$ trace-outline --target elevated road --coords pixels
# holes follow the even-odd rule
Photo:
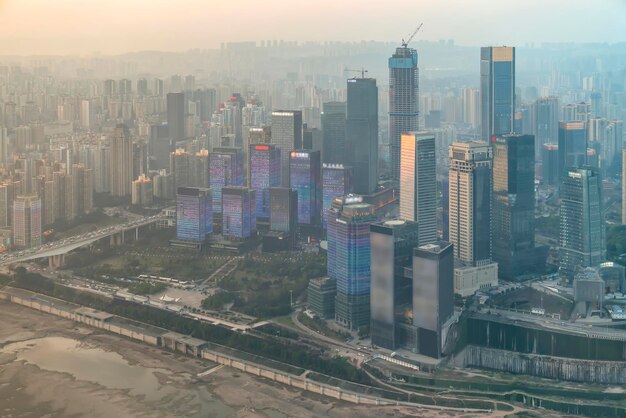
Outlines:
[[[154,216],[141,218],[126,223],[104,228],[85,234],[79,235],[56,241],[22,251],[10,253],[0,256],[0,266],[4,266],[16,263],[37,259],[64,255],[78,248],[92,244],[102,239],[114,236],[121,236],[120,244],[123,240],[123,234],[127,231],[135,230],[135,238],[138,237],[139,228],[152,224],[163,218],[163,214]]]

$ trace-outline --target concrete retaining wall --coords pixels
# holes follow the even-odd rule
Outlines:
[[[464,351],[464,362],[465,366],[479,367],[519,374],[524,374],[552,379],[607,384],[626,384],[626,362],[581,360],[540,355],[518,353],[510,351],[468,345]]]

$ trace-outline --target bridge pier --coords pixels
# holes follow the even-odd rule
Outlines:
[[[139,239],[139,227],[136,227],[135,230],[135,240],[138,241]]]
[[[53,255],[48,257],[48,261],[49,267],[57,269],[63,267],[65,263],[65,254],[60,254],[58,255]]]
[[[124,241],[123,231],[121,232],[120,232],[110,235],[110,244],[111,246],[115,246],[122,245]]]

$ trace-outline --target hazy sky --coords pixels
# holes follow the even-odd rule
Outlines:
[[[0,0],[0,54],[87,54],[97,51],[108,54],[142,50],[160,50],[177,51],[195,48],[216,48],[223,41],[280,39],[289,40],[385,40],[398,41],[412,31],[418,22],[424,22],[423,31],[417,36],[426,40],[454,39],[457,43],[467,45],[498,44],[524,45],[528,42],[559,41],[594,42],[598,41],[615,42],[626,41],[626,0],[332,0]]]

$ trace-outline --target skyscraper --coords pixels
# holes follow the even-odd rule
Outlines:
[[[222,188],[222,234],[224,238],[234,240],[243,240],[251,237],[256,231],[256,204],[255,191],[245,187],[238,187],[232,186]]]
[[[222,203],[221,199],[222,193],[222,188],[228,186],[244,186],[243,169],[243,155],[240,149],[236,148],[215,148],[209,155],[209,165],[210,173],[209,178],[213,201],[212,205],[213,213],[218,216],[222,214]]]
[[[481,47],[480,74],[481,104],[481,139],[487,142],[491,141],[492,137],[513,132],[515,108],[515,47]]]
[[[274,231],[294,233],[297,225],[297,204],[298,206],[297,192],[289,188],[275,187],[277,188],[270,188],[270,230]]]
[[[346,131],[346,152],[345,163],[353,168],[354,176],[353,188],[355,193],[364,194],[370,194],[375,191],[378,183],[378,91],[375,78],[352,78],[347,81],[347,108]]]
[[[291,151],[300,149],[302,145],[303,135],[302,111],[285,111],[281,110],[272,112],[271,133],[271,143],[275,145],[280,150],[281,156],[281,185],[284,187],[289,187],[289,157]]]
[[[327,221],[327,212],[335,198],[348,195],[352,192],[352,169],[341,164],[328,164],[324,163],[322,167],[322,225],[324,229],[326,229]]]
[[[597,168],[584,166],[577,168],[569,168],[562,179],[560,194],[561,201],[560,208],[559,257],[559,275],[572,281],[578,267],[595,267],[605,260],[606,254],[606,242],[605,224],[602,206],[602,182]]]
[[[212,231],[212,203],[211,190],[202,188],[181,187],[177,189],[176,202],[177,215],[176,232],[176,236],[178,240],[193,242],[199,244],[203,243]]]
[[[542,152],[544,144],[556,144],[558,141],[558,125],[560,108],[558,97],[540,97],[533,103],[531,112],[532,124],[532,132],[535,137],[535,156],[538,160],[543,158]]]
[[[195,185],[191,184],[190,181],[191,154],[181,148],[178,148],[170,154],[170,171],[174,176],[174,186],[176,190],[180,187],[194,187]]]
[[[559,185],[560,179],[559,164],[558,145],[554,144],[544,144],[543,149],[543,154],[541,168],[542,166],[542,182],[543,184],[555,187]]]
[[[370,270],[371,260],[370,225],[376,221],[373,206],[365,204],[357,197],[344,197],[335,199],[328,215],[328,244],[327,267],[329,277],[337,281],[337,291],[335,307],[335,319],[340,325],[355,331],[370,324],[370,282],[371,274]]]
[[[125,197],[131,195],[131,184],[133,180],[132,176],[133,172],[132,165],[132,141],[128,129],[125,125],[118,125],[114,130],[110,138],[110,159],[112,168],[110,171],[110,185],[111,195],[115,197]]]
[[[404,313],[412,310],[412,278],[405,275],[405,269],[412,266],[413,250],[419,243],[419,228],[417,223],[409,221],[393,220],[372,224],[370,230],[371,252],[371,286],[370,299],[371,319],[370,334],[374,345],[393,350],[402,345],[400,328],[402,323],[410,322]]]
[[[534,179],[535,154],[534,137],[530,135],[509,134],[497,137],[494,146],[493,173],[493,258],[499,265],[498,270],[501,277],[508,280],[513,280],[520,275],[530,273],[541,273],[542,260],[536,256],[535,241],[535,202]]]
[[[142,175],[132,182],[132,197],[131,204],[139,206],[150,206],[153,202],[153,184],[151,180],[145,176]]]
[[[464,262],[473,266],[491,261],[492,253],[491,243],[492,173],[492,149],[486,142],[476,141],[469,142],[457,142],[452,144],[449,150],[450,161],[449,182],[449,234],[450,242],[454,244],[455,257]]]
[[[621,151],[623,147],[623,121],[619,120],[610,120],[602,118],[590,118],[587,124],[588,142],[588,146],[594,149],[599,157],[599,166],[604,177],[612,177],[619,174],[621,166]]]
[[[418,247],[413,250],[412,270],[413,274],[412,304],[413,312],[413,324],[417,329],[417,352],[431,357],[438,358],[442,356],[442,327],[451,316],[454,310],[454,292],[453,287],[454,267],[453,245],[447,242],[438,242]]]
[[[320,155],[319,151],[292,151],[289,156],[290,188],[294,190],[298,193],[298,222],[300,225],[313,226],[319,226],[320,224],[322,189],[321,191]]]
[[[175,93],[167,93],[167,117],[169,136],[172,140],[177,141],[181,140],[185,138],[184,124],[185,114],[185,98],[184,93],[180,92]]]
[[[401,137],[400,182],[400,206],[399,213],[401,219],[407,220],[419,223],[419,245],[431,243],[437,240],[437,197],[435,139],[434,134],[426,132],[413,132],[411,133],[403,133]]]
[[[622,224],[626,226],[626,183],[623,179],[626,179],[626,149],[625,147],[622,151],[622,205]]]
[[[398,181],[400,177],[400,148],[401,134],[405,132],[413,132],[419,130],[419,82],[418,55],[416,50],[405,45],[397,48],[395,52],[388,60],[389,72],[389,139],[391,163],[391,179]]]
[[[324,104],[323,113],[321,116],[321,120],[323,136],[323,150],[322,154],[324,163],[342,164],[345,162],[346,144],[346,102],[328,102]]]
[[[250,188],[256,191],[256,217],[265,221],[269,220],[270,212],[270,188],[280,186],[281,179],[280,156],[280,151],[275,145],[267,144],[250,144],[248,153],[249,159],[249,179],[248,183]]]
[[[13,243],[15,247],[23,249],[41,245],[42,241],[42,237],[41,200],[35,195],[17,196],[13,204]]]
[[[585,126],[584,122],[575,121],[573,122],[559,122],[558,139],[559,172],[559,176],[564,176],[570,167],[580,167],[586,164],[587,144]]]

